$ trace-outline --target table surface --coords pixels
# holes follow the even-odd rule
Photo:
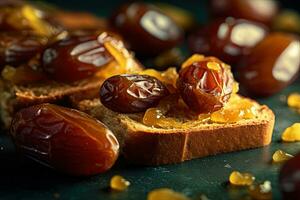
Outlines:
[[[69,177],[51,170],[21,157],[16,154],[14,147],[8,136],[0,133],[0,200],[6,200],[25,199],[32,200],[65,199],[76,200],[81,199],[130,200],[139,200],[146,199],[147,193],[151,190],[156,188],[167,187],[183,193],[194,199],[199,199],[200,195],[204,194],[212,200],[221,200],[225,199],[236,200],[247,199],[245,195],[245,189],[230,187],[227,182],[229,174],[234,170],[250,172],[253,173],[258,181],[262,181],[267,180],[271,181],[273,190],[273,199],[280,199],[280,193],[278,187],[278,172],[281,166],[278,164],[275,165],[270,163],[273,152],[280,149],[292,154],[300,151],[300,143],[280,143],[280,137],[283,130],[295,122],[300,122],[300,115],[286,106],[286,95],[296,91],[300,93],[300,80],[280,93],[270,98],[262,99],[258,99],[258,101],[269,106],[275,112],[276,120],[272,144],[266,147],[224,154],[217,155],[185,162],[181,164],[153,167],[135,166],[128,164],[121,157],[113,168],[106,173],[91,177],[83,178]],[[114,192],[109,190],[108,186],[110,178],[117,174],[122,175],[132,183],[126,192]]]

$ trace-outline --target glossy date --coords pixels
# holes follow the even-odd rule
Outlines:
[[[145,3],[139,2],[134,2],[136,3],[126,4],[122,6],[115,12],[111,18],[111,25],[129,42],[130,48],[140,54],[149,56],[156,55],[173,47],[179,43],[183,35],[182,31],[178,25],[168,16],[163,13],[157,8]]]
[[[191,110],[199,114],[202,113],[209,113],[221,109],[226,102],[228,101],[233,90],[234,79],[229,66],[224,63],[218,59],[214,57],[206,57],[199,55],[194,55],[184,63],[180,72],[179,73],[179,77],[177,81],[177,87],[185,103],[189,106]]]
[[[254,46],[262,40],[267,35],[268,31],[267,27],[260,23],[253,22],[248,20],[241,19],[237,19],[230,17],[222,19],[216,20],[205,26],[200,28],[194,33],[189,36],[188,42],[190,50],[194,53],[198,53],[217,57],[227,63],[231,64],[235,64],[239,60],[241,56],[249,54]]]
[[[70,82],[80,80],[92,76],[97,70],[110,62],[114,59],[104,46],[103,38],[108,37],[104,33],[99,35],[98,34],[77,36],[72,36],[65,39],[57,42],[48,47],[42,54],[42,66],[44,70],[49,76],[55,80],[65,82]]]
[[[286,87],[296,79],[299,73],[300,67],[300,42],[299,38],[292,35],[287,34],[283,33],[273,33],[269,35],[262,41],[254,47],[250,54],[242,58],[238,66],[240,81],[242,85],[249,93],[259,96],[269,96],[274,94],[280,91]]]
[[[283,197],[284,200],[295,200],[299,199],[300,195],[300,181],[299,177],[300,171],[300,153],[293,158],[289,160],[285,163],[280,171],[279,181],[280,185],[280,187]]]
[[[23,64],[25,63],[38,54],[42,52],[42,51],[46,46],[48,39],[44,37],[36,36],[25,34],[13,32],[2,32],[4,33],[0,33],[0,66],[11,65],[16,67],[18,65]]]
[[[277,13],[279,8],[277,1],[271,0],[212,0],[208,2],[210,2],[210,6],[211,10],[213,16],[218,17],[226,17],[231,16],[237,18],[248,19],[248,20],[260,22],[266,24],[270,24]]]
[[[142,112],[149,108],[158,104],[161,99],[165,96],[169,94],[168,89],[157,79],[153,77],[146,75],[118,75],[110,78],[106,80],[103,84],[100,89],[100,99],[103,105],[116,112],[129,113]]]
[[[118,156],[119,146],[118,142],[114,135],[105,125],[84,113],[71,109],[49,104],[41,104],[20,110],[15,116],[12,122],[10,133],[18,149],[28,157],[45,165],[70,175],[79,176],[86,176],[104,172],[111,168]]]

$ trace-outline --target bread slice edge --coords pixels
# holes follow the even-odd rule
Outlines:
[[[230,124],[209,124],[198,127],[192,127],[188,129],[166,129],[150,127],[144,125],[132,119],[132,116],[118,113],[112,111],[103,106],[98,99],[93,100],[85,100],[79,103],[78,108],[83,111],[95,117],[107,125],[115,134],[121,144],[124,157],[128,160],[133,163],[145,165],[157,165],[179,163],[184,161],[216,154],[261,147],[270,144],[275,121],[275,117],[271,109],[264,105],[260,107],[260,116],[254,119],[244,120]]]

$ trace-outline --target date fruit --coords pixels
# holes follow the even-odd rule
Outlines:
[[[42,104],[23,109],[16,113],[11,126],[10,133],[18,149],[28,157],[38,162],[62,172],[76,176],[85,176],[92,175],[106,171],[112,167],[118,157],[119,145],[117,140],[113,134],[105,125],[86,114],[79,111],[49,104]]]
[[[70,82],[80,80],[92,76],[100,68],[104,66],[114,59],[112,56],[107,50],[104,45],[104,37],[108,36],[104,34],[96,35],[95,33],[94,35],[72,36],[65,39],[57,42],[53,44],[44,51],[42,57],[42,66],[45,72],[53,79],[59,81],[66,82]]]
[[[100,99],[103,105],[112,110],[117,112],[126,113],[133,113],[146,111],[149,108],[154,106],[158,104],[161,99],[169,94],[168,89],[157,79],[153,77],[146,75],[117,75],[107,79],[103,84],[100,89]]]
[[[279,183],[282,194],[284,200],[298,200],[300,196],[300,181],[299,177],[300,171],[300,153],[293,158],[286,162],[283,166],[280,172],[279,181]]]
[[[215,17],[226,17],[231,16],[237,18],[241,18],[259,22],[266,24],[270,24],[277,13],[279,8],[277,2],[273,0],[211,0],[210,2],[210,6],[212,14]]]
[[[234,64],[239,60],[240,56],[248,54],[254,46],[262,40],[266,36],[268,32],[267,27],[260,23],[253,22],[246,20],[229,17],[224,19],[219,19],[214,21],[208,25],[201,28],[189,37],[189,47],[192,53],[197,53],[214,56],[222,60],[227,63]]]
[[[238,67],[241,86],[242,85],[248,92],[258,96],[269,96],[274,94],[280,91],[286,87],[297,78],[300,68],[300,42],[298,38],[292,35],[281,33],[273,33],[268,35],[264,40],[254,47],[250,54],[241,59],[240,63]]]
[[[190,11],[174,5],[166,3],[158,2],[159,3],[154,3],[155,6],[159,8],[162,12],[172,18],[176,24],[180,27],[185,31],[189,31],[192,30],[197,23],[196,19],[192,12]]]
[[[126,4],[119,8],[112,16],[110,21],[112,26],[129,42],[130,48],[140,54],[148,56],[156,55],[173,47],[178,44],[181,40],[183,33],[180,27],[168,16],[163,13],[158,9],[153,6],[140,2],[138,3]]]
[[[46,45],[48,40],[45,37],[33,36],[25,34],[16,33],[10,32],[4,32],[0,34],[0,68],[5,66],[6,65],[16,66],[25,63],[38,54],[42,52]]]
[[[183,64],[182,68],[179,73],[179,77],[177,81],[177,87],[179,91],[184,102],[188,105],[191,110],[198,114],[203,113],[208,113],[216,111],[222,108],[227,101],[228,101],[233,90],[234,79],[229,66],[224,63],[218,59],[214,57],[206,57],[199,55],[195,55],[190,58]]]

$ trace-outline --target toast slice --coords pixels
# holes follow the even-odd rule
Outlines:
[[[88,92],[92,95],[96,94],[99,87],[103,82],[103,79],[98,77],[93,77],[88,79],[82,80],[71,84],[55,82],[51,82],[35,84],[27,85],[16,85],[5,82],[2,82],[0,91],[0,108],[1,120],[5,128],[9,128],[13,114],[21,108],[22,108],[36,104],[48,102],[49,103],[65,104],[67,105],[71,104],[71,100],[69,96],[84,92]],[[85,98],[87,99],[87,95]]]
[[[140,122],[143,113],[133,114],[123,114],[115,112],[102,105],[98,99],[92,100],[83,100],[78,104],[78,108],[100,120],[108,126],[115,134],[123,148],[123,153],[126,159],[133,163],[147,165],[156,165],[178,163],[188,160],[216,154],[254,148],[268,145],[271,141],[275,117],[272,111],[266,105],[258,105],[258,112],[255,118],[241,120],[234,123],[191,123],[188,127],[176,128],[158,128],[147,126]]]

